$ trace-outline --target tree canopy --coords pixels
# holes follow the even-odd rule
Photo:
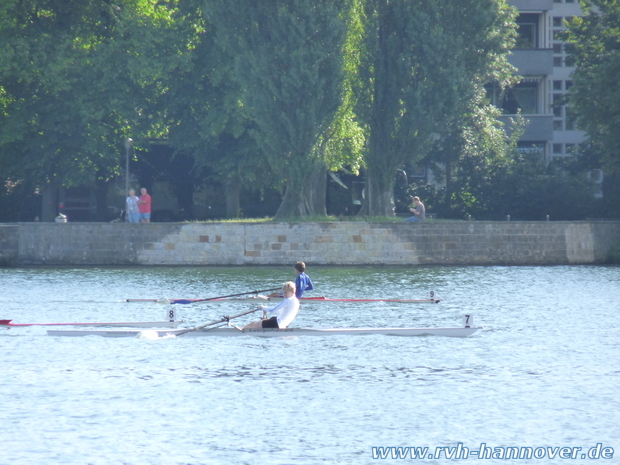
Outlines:
[[[359,115],[368,128],[369,146],[366,158],[366,204],[363,212],[374,217],[391,215],[395,172],[407,161],[416,162],[427,156],[434,141],[446,135],[451,122],[462,118],[479,94],[484,84],[492,80],[505,81],[512,70],[506,59],[514,35],[513,10],[509,9],[504,1],[490,0],[448,0],[439,2],[432,0],[413,2],[405,0],[364,1],[364,45],[360,66],[362,80]]]
[[[346,35],[345,10],[347,2],[334,2],[330,0],[273,2],[211,0],[206,2],[205,10],[216,32],[219,42],[234,60],[235,77],[243,90],[242,105],[255,125],[254,136],[269,160],[273,172],[287,184],[282,204],[276,215],[280,217],[303,216],[325,213],[325,160],[319,148],[320,139],[327,136],[329,128],[341,103],[342,87],[342,48]]]
[[[571,45],[568,49],[568,64],[576,67],[571,77],[573,85],[568,92],[568,96],[570,108],[577,121],[577,126],[587,132],[591,142],[600,153],[605,167],[609,172],[620,173],[620,106],[620,29],[620,0],[582,0],[582,6],[585,16],[572,18],[568,23],[566,39]]]
[[[27,188],[48,192],[59,186],[102,185],[124,171],[124,139],[134,138],[134,158],[144,160],[150,147],[152,159],[163,159],[162,168],[184,165],[177,178],[190,171],[224,186],[228,215],[238,213],[241,186],[269,186],[283,190],[278,219],[325,214],[326,169],[365,173],[365,199],[361,214],[373,216],[392,215],[395,173],[407,163],[424,162],[446,180],[444,208],[456,215],[493,210],[505,195],[488,196],[488,185],[502,190],[501,175],[514,177],[519,158],[484,96],[484,83],[510,84],[514,76],[506,58],[515,38],[515,10],[508,7],[505,0],[331,0],[271,2],[212,0],[138,0],[61,2],[49,0],[4,0],[0,5],[0,179],[15,192]],[[571,56],[578,68],[570,94],[572,107],[582,113],[580,123],[610,167],[617,167],[620,144],[613,130],[618,118],[618,0],[591,0],[586,3],[586,18],[572,20],[569,35],[576,48]],[[180,188],[186,206],[191,204],[193,179]]]

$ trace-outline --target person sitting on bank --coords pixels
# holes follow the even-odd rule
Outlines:
[[[410,222],[423,222],[425,219],[425,207],[418,196],[413,197],[414,207],[409,209],[413,214],[413,216],[406,219],[405,221]]]
[[[268,328],[283,329],[289,326],[293,321],[297,315],[300,306],[299,301],[295,295],[296,288],[294,282],[290,281],[284,284],[282,290],[284,300],[274,307],[266,307],[262,304],[259,308],[263,310],[263,318],[258,321],[252,322],[244,326],[243,329],[251,329]],[[274,315],[267,319],[267,314]]]

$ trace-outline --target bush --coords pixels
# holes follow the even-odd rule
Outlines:
[[[611,263],[616,264],[620,264],[620,244],[616,244],[616,245],[612,247],[608,255],[608,262]]]

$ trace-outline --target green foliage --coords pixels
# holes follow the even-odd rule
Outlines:
[[[39,185],[50,183],[67,186],[90,183],[97,177],[107,178],[120,170],[119,161],[124,158],[123,140],[129,135],[142,134],[143,145],[151,133],[156,133],[153,115],[145,112],[148,103],[163,91],[160,83],[161,77],[182,65],[183,55],[178,52],[185,48],[190,35],[182,28],[177,28],[173,19],[177,11],[177,0],[159,4],[144,0],[125,0],[112,4],[89,0],[78,2],[51,2],[44,0],[4,1],[0,11],[0,56],[4,65],[0,67],[0,147],[1,175],[17,179],[27,178]]]
[[[524,155],[514,152],[513,156],[491,165],[479,166],[474,176],[467,179],[456,178],[452,202],[440,204],[437,209],[443,217],[464,218],[470,215],[477,220],[504,220],[508,214],[514,220],[544,221],[548,214],[552,220],[577,220],[589,217],[594,199],[592,182],[582,175],[572,175],[565,170],[552,165],[546,168],[538,155]]]
[[[576,68],[571,77],[573,84],[568,93],[569,103],[577,117],[577,127],[586,131],[592,143],[600,148],[605,168],[608,172],[620,172],[620,133],[617,128],[620,117],[620,49],[620,0],[583,0],[582,5],[584,12],[584,17],[574,17],[568,24],[569,28],[565,38],[572,45],[567,49],[569,53],[567,63]]]
[[[507,62],[507,53],[512,44],[514,35],[513,10],[508,9],[504,1],[492,0],[448,0],[440,2],[428,0],[418,2],[381,0],[364,2],[365,38],[360,65],[360,91],[358,114],[369,130],[369,148],[366,157],[367,203],[361,213],[386,215],[390,213],[394,174],[406,161],[415,162],[427,157],[435,141],[446,134],[448,128],[470,110],[472,100],[478,99],[483,85],[490,80],[507,82],[513,69]]]
[[[24,181],[16,183],[8,180],[0,191],[0,211],[2,214],[0,221],[7,222],[18,222],[33,221],[36,217],[41,215],[41,197],[35,194],[36,190],[32,184]]]
[[[329,0],[277,2],[269,2],[210,0],[205,8],[211,24],[216,30],[216,41],[234,60],[234,77],[244,91],[241,98],[244,110],[254,124],[254,138],[266,155],[272,169],[287,185],[285,196],[277,217],[305,216],[318,213],[312,200],[314,194],[311,181],[322,172],[324,189],[325,150],[321,145],[327,138],[337,110],[341,107],[342,85],[342,50],[347,26],[342,14],[347,2],[333,2]]]
[[[585,18],[573,18],[567,38],[575,45],[570,56],[577,68],[569,94],[571,107],[579,112],[579,125],[588,131],[592,143],[582,147],[576,160],[562,166],[544,166],[541,160],[514,152],[520,125],[508,140],[494,109],[485,104],[482,85],[491,81],[507,86],[513,79],[505,56],[514,42],[514,11],[502,0],[370,0],[262,2],[247,0],[120,0],[114,3],[95,1],[5,0],[0,3],[0,180],[8,181],[1,198],[5,205],[23,205],[10,200],[6,191],[27,199],[26,211],[37,200],[33,193],[47,186],[69,186],[104,181],[124,170],[124,139],[130,136],[136,141],[133,156],[154,172],[146,155],[165,158],[166,175],[191,172],[193,181],[181,182],[185,205],[191,202],[194,184],[206,179],[234,190],[244,185],[276,197],[286,192],[277,218],[324,218],[320,193],[326,191],[324,169],[366,170],[366,203],[360,214],[366,218],[391,218],[393,197],[398,211],[406,213],[410,195],[419,195],[429,209],[446,218],[504,219],[507,213],[516,219],[579,219],[589,216],[618,216],[618,183],[607,177],[604,200],[593,201],[590,181],[578,174],[586,169],[619,169],[620,51],[620,0],[587,0]],[[446,188],[414,184],[394,189],[394,173],[405,164],[418,162],[431,167]],[[150,141],[165,140],[170,149],[162,156]],[[251,215],[252,203],[231,209]],[[14,211],[6,218],[18,218]]]
[[[607,259],[608,262],[614,264],[620,264],[620,244],[615,244],[610,250]]]
[[[437,188],[435,184],[424,182],[413,182],[405,186],[396,185],[395,190],[395,201],[396,213],[410,213],[409,208],[413,206],[412,198],[415,196],[419,197],[424,205],[427,212],[436,212],[437,206],[442,205],[442,200],[443,191]]]

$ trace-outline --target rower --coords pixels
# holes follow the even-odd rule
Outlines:
[[[310,291],[314,290],[314,287],[312,281],[309,276],[305,273],[306,265],[303,261],[299,261],[295,264],[294,268],[297,275],[295,282],[296,290],[295,294],[297,299],[301,299],[305,291]],[[282,293],[274,293],[267,296],[267,298],[276,297],[282,297]]]
[[[295,294],[296,288],[294,282],[290,281],[283,284],[282,292],[284,300],[274,307],[266,307],[262,304],[259,308],[263,310],[263,318],[258,321],[252,322],[243,327],[243,329],[253,329],[266,328],[283,329],[289,326],[295,318],[299,310],[299,301]],[[267,314],[274,315],[270,318],[266,319]]]

